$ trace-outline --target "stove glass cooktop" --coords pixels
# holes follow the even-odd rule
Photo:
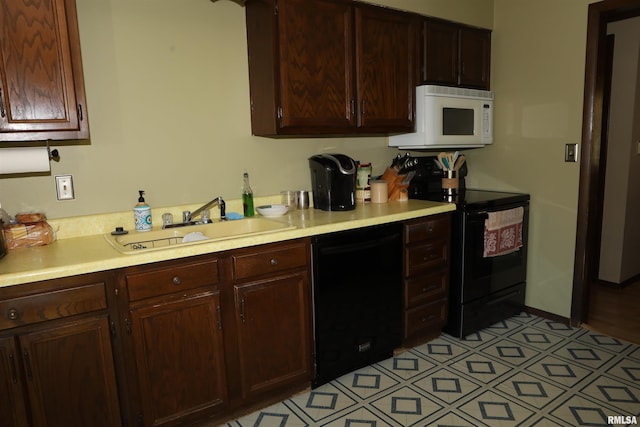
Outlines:
[[[530,199],[529,194],[470,189],[466,189],[451,197],[447,196],[440,192],[436,193],[430,193],[423,197],[419,197],[426,200],[451,202],[457,204],[459,208],[467,209],[472,208],[481,209],[526,201]]]

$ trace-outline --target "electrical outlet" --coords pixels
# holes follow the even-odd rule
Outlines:
[[[74,199],[74,192],[72,175],[57,175],[55,177],[57,197],[58,200],[70,200]]]
[[[577,162],[578,152],[578,144],[576,143],[574,144],[566,144],[565,147],[565,162]]]

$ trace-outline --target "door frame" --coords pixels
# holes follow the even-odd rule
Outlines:
[[[602,132],[606,127],[604,121],[606,108],[604,104],[606,79],[606,29],[608,23],[640,15],[640,0],[605,0],[589,5],[588,14],[582,132],[582,151],[580,168],[579,191],[572,299],[570,321],[573,326],[578,326],[587,320],[588,310],[589,284],[595,279],[598,272],[600,231],[601,227],[602,197],[600,189],[604,180],[602,151],[603,147]]]

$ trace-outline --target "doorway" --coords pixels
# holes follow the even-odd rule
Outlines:
[[[624,329],[635,330],[636,340],[640,340],[640,322],[635,315],[635,309],[625,310],[623,306],[615,305],[621,302],[637,301],[638,284],[634,284],[618,289],[610,296],[614,299],[607,300],[605,294],[595,292],[600,291],[598,277],[600,253],[600,234],[603,206],[604,162],[606,155],[606,145],[607,105],[607,39],[606,28],[609,23],[633,17],[640,16],[640,0],[607,0],[589,5],[585,75],[585,95],[583,109],[582,151],[578,208],[576,247],[571,315],[571,324],[576,326],[593,321],[597,323],[597,317],[595,313],[590,318],[590,308],[598,308],[591,299],[598,299],[602,306],[610,305],[610,313],[627,313],[629,319],[636,322],[635,327],[624,319],[613,318],[603,314],[614,326],[625,325]],[[621,331],[608,331],[613,335]],[[607,326],[599,323],[598,328]],[[626,289],[630,289],[628,295]]]

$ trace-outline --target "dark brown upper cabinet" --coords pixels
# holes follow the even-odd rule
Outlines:
[[[421,83],[475,88],[488,90],[490,85],[491,35],[492,31],[436,19],[428,18],[423,21],[423,45],[421,76]]]
[[[418,31],[418,20],[415,15],[349,1],[337,0],[251,0],[246,3],[252,129],[253,135],[273,137],[282,136],[376,134],[413,130],[413,117]]]
[[[79,37],[75,0],[0,0],[0,141],[17,141],[87,139],[89,135]]]

